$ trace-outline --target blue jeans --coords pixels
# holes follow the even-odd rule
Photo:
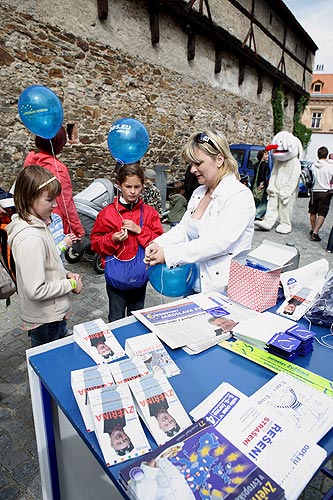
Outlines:
[[[35,347],[41,345],[57,340],[66,336],[67,332],[67,324],[66,320],[61,320],[41,325],[34,329],[28,331],[28,335],[31,340],[31,347]]]
[[[125,317],[131,315],[132,311],[144,308],[144,303],[146,292],[147,283],[142,287],[138,288],[134,288],[129,290],[120,290],[113,287],[107,284],[106,288],[109,300],[109,314],[108,318],[109,322],[111,322]]]

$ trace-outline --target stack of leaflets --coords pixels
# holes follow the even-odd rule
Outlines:
[[[333,427],[333,398],[298,379],[286,373],[281,372],[276,375],[250,397],[251,401],[256,403],[261,409],[270,410],[273,408],[279,414],[279,419],[293,431],[295,435],[299,434],[303,436],[310,435],[315,442],[319,442],[322,437]]]
[[[191,421],[169,381],[162,372],[155,372],[154,374],[128,382],[136,403],[138,413],[150,431],[154,439],[158,445],[163,444],[171,438],[176,435],[190,425]]]
[[[261,408],[253,401],[228,384],[224,382],[219,388],[196,408],[190,412],[191,416],[197,420],[206,416],[216,429],[232,443],[243,453],[261,468],[285,490],[285,499],[290,500],[297,500],[300,494],[324,461],[327,455],[326,451],[316,444],[309,433],[296,433],[274,409]]]
[[[157,336],[153,333],[146,333],[148,334],[141,335],[126,339],[125,344],[125,351],[129,357],[136,356],[140,356],[150,373],[154,373],[156,371],[162,371],[167,377],[171,377],[180,373],[180,370],[176,364],[172,359]]]
[[[108,365],[102,363],[102,365],[76,370],[71,372],[71,387],[83,419],[87,431],[90,432],[94,430],[94,426],[92,418],[91,410],[88,404],[88,392],[98,389],[114,386],[114,380]]]
[[[271,500],[278,500],[284,498],[283,489],[240,450],[206,421],[203,419],[193,424],[170,441],[128,466],[120,470],[119,481],[128,497],[135,500],[175,499],[184,500],[220,499],[229,500],[256,499],[263,498]]]
[[[108,467],[120,462],[138,457],[151,450],[137,414],[130,390],[127,384],[122,385],[99,389],[92,391],[88,393],[89,403],[91,410],[95,433],[105,461]]]
[[[181,347],[189,354],[197,354],[225,339],[230,338],[230,334],[236,324],[250,317],[257,316],[258,313],[240,305],[228,298],[217,292],[196,294],[174,302],[136,311],[133,311],[133,315],[144,324],[172,349]]]
[[[113,363],[108,367],[111,372],[116,385],[127,383],[138,378],[143,377],[149,374],[149,371],[146,366],[142,359],[138,356],[135,356]]]
[[[96,364],[109,363],[117,359],[125,356],[125,352],[111,331],[102,319],[98,319],[73,326],[73,337],[75,342],[93,359]]]
[[[285,359],[290,360],[294,359],[298,355],[305,355],[313,350],[314,334],[301,325],[290,320],[269,312],[264,312],[257,318],[253,318],[237,324],[233,330],[233,337],[253,345]]]

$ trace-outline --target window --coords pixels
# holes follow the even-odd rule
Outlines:
[[[66,127],[67,131],[68,141],[70,143],[78,143],[79,141],[79,136],[78,127],[76,123],[68,123]]]
[[[231,152],[238,164],[238,169],[242,168],[244,156],[245,155],[245,151],[243,150],[231,150]]]
[[[249,154],[248,163],[248,169],[250,170],[250,174],[253,175],[254,175],[254,168],[255,166],[258,162],[258,157],[257,157],[259,150],[251,150]]]
[[[320,93],[322,88],[322,84],[320,83],[315,83],[313,87],[313,92],[316,93]]]
[[[320,112],[314,112],[312,113],[311,128],[320,128],[321,121],[322,117],[322,113]]]

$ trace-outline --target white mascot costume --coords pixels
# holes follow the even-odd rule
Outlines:
[[[280,131],[273,139],[273,144],[266,147],[267,150],[273,150],[274,163],[267,191],[268,197],[268,204],[265,216],[262,221],[255,221],[255,229],[270,231],[279,218],[279,223],[276,228],[276,232],[283,234],[287,234],[291,232],[292,228],[291,222],[294,205],[297,199],[298,193],[299,180],[301,172],[301,165],[298,158],[302,155],[303,150],[300,140],[290,133],[286,131]]]

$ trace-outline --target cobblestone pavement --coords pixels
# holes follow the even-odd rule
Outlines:
[[[5,500],[38,500],[42,498],[41,493],[38,461],[26,365],[25,350],[31,346],[26,337],[19,329],[18,298],[14,295],[10,307],[6,309],[2,300],[0,304],[1,319],[0,330],[0,415],[0,499]],[[282,243],[294,243],[300,252],[300,265],[304,265],[325,257],[333,268],[333,255],[325,251],[333,219],[333,208],[330,212],[320,234],[322,242],[310,242],[309,237],[309,219],[307,211],[308,199],[298,198],[294,219],[294,229],[290,235],[278,235],[275,231],[265,232],[255,231],[253,247],[257,246],[265,238]],[[81,295],[74,297],[74,314],[68,326],[101,316],[107,322],[107,302],[104,281],[104,277],[95,273],[89,260],[85,257],[80,263],[67,266],[82,274],[85,287]],[[318,500],[332,485],[332,481],[319,473],[311,482],[302,495],[302,500]],[[148,284],[146,307],[172,300],[159,295]],[[328,467],[332,470],[332,461],[328,461]]]

